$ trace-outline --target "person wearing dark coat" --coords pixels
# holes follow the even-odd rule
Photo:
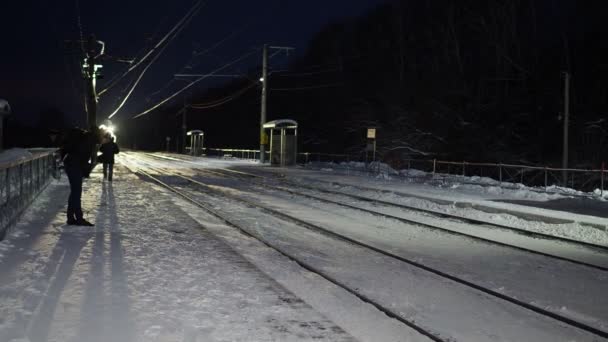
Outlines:
[[[65,136],[60,151],[70,186],[70,194],[68,199],[67,218],[67,224],[72,225],[93,226],[93,224],[84,219],[81,203],[83,178],[88,178],[90,174],[92,167],[90,160],[95,145],[97,141],[95,132],[90,132],[77,128],[73,128]]]
[[[119,153],[118,145],[114,142],[114,138],[110,136],[105,136],[102,144],[99,150],[102,154],[100,158],[103,164],[103,170],[104,180],[106,179],[110,182],[112,182],[113,174],[114,156]]]

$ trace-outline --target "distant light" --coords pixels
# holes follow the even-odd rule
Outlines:
[[[260,79],[260,82],[264,82],[264,78],[262,76]]]
[[[115,134],[116,128],[113,124],[106,125],[103,124],[99,126],[100,129],[108,133],[115,139],[116,139],[116,135]]]

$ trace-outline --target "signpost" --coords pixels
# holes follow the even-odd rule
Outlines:
[[[367,152],[372,152],[372,162],[375,161],[376,149],[376,128],[368,128],[367,131],[367,135],[366,156],[366,160],[367,158]]]
[[[367,138],[370,139],[375,139],[376,137],[376,128],[368,128],[367,133]]]

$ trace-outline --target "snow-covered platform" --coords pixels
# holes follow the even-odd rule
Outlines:
[[[95,223],[95,227],[65,226],[65,209],[69,188],[65,176],[49,185],[0,246],[0,341],[288,341],[349,341],[354,339],[334,323],[265,274],[187,215],[170,194],[140,179],[121,165],[116,165],[114,183],[103,182],[98,167],[84,185],[83,206],[85,217]]]

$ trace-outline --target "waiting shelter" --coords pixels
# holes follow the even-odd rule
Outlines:
[[[271,165],[284,167],[294,165],[296,164],[297,156],[297,131],[298,125],[296,121],[289,119],[282,119],[268,122],[263,125],[263,129],[270,130],[270,161]]]
[[[188,136],[190,140],[190,144],[189,151],[190,149],[190,154],[194,156],[198,156],[202,154],[204,145],[204,135],[203,131],[199,130],[192,130],[187,132],[187,136]]]

